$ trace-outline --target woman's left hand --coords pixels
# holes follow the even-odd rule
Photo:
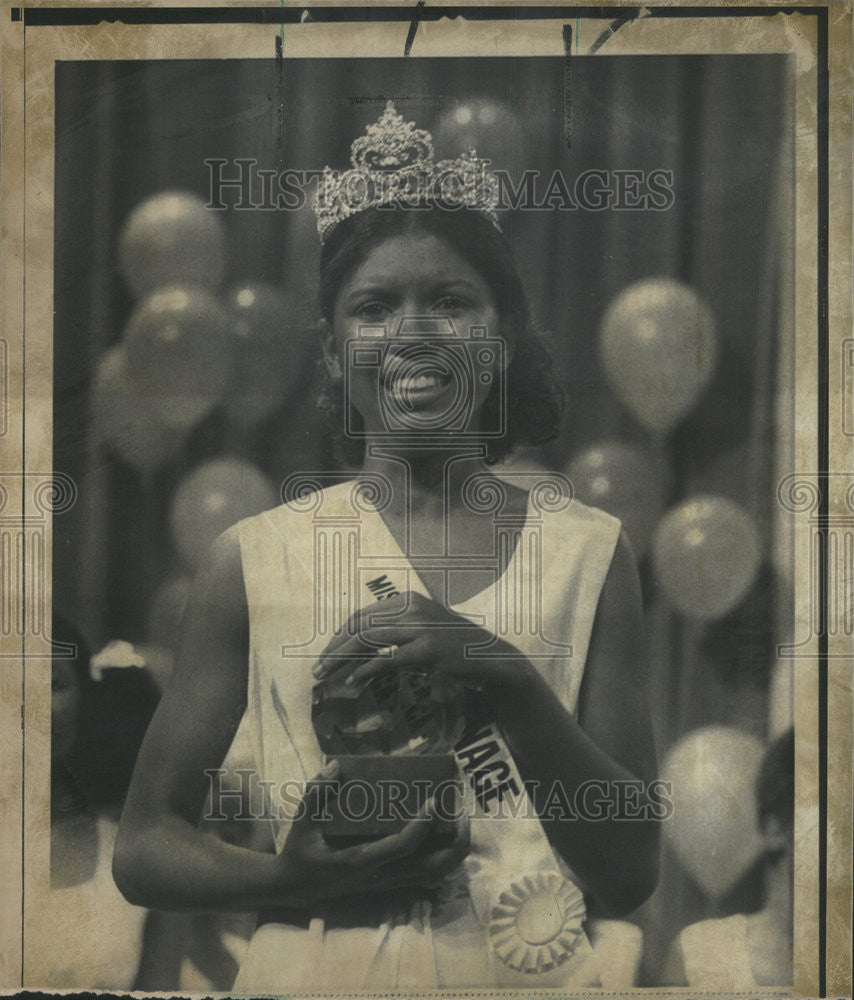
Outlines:
[[[469,687],[481,689],[497,685],[506,690],[505,685],[518,681],[528,662],[516,648],[435,601],[416,592],[408,591],[358,610],[336,634],[321,654],[313,673],[318,680],[337,674],[349,684],[363,683],[386,670],[417,670],[426,673],[438,672]]]

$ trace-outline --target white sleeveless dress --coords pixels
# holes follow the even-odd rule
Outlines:
[[[472,802],[470,784],[464,780],[471,817],[471,850],[441,904],[424,900],[388,909],[368,926],[347,926],[346,903],[309,915],[300,926],[269,921],[256,930],[233,989],[237,992],[307,993],[408,988],[498,987],[519,988],[596,986],[599,982],[592,950],[580,927],[584,909],[568,868],[552,851],[537,818],[517,821],[491,819]],[[260,775],[274,790],[313,778],[324,762],[311,722],[312,667],[331,637],[355,610],[395,591],[427,592],[374,505],[356,482],[325,489],[242,522],[238,528],[250,623],[249,686],[246,718]],[[537,667],[570,713],[575,713],[594,617],[621,527],[616,518],[567,498],[531,490],[524,525],[496,517],[495,553],[460,563],[460,570],[506,565],[493,585],[451,609],[514,645]],[[499,732],[480,732],[478,746],[466,750],[483,764],[501,774],[517,773]],[[524,942],[516,932],[529,898],[563,900],[561,913],[536,913]],[[275,833],[279,849],[288,833],[288,821],[278,821]],[[499,548],[515,544],[508,563]],[[548,925],[553,929],[538,940],[536,928]]]

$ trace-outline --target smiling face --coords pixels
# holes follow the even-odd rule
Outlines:
[[[484,351],[485,344],[471,337],[472,328],[495,343],[499,335],[499,314],[492,291],[477,271],[444,240],[430,233],[407,233],[389,237],[374,248],[344,281],[336,297],[332,325],[327,341],[327,360],[335,374],[349,364],[348,381],[349,402],[360,412],[367,434],[399,431],[405,436],[407,426],[457,432],[461,428],[451,417],[464,411],[467,431],[476,430],[479,412],[500,369],[509,359],[509,349]],[[389,414],[400,414],[399,426],[389,426]]]

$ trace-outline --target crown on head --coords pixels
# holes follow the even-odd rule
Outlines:
[[[393,102],[388,100],[384,113],[351,146],[351,169],[341,172],[325,167],[314,202],[320,241],[325,242],[332,231],[343,219],[367,209],[394,205],[412,207],[427,202],[450,209],[466,207],[484,214],[496,228],[500,229],[496,212],[499,198],[498,179],[488,170],[489,160],[479,159],[473,149],[454,160],[435,161],[432,137],[426,130],[417,129],[413,122],[406,122],[396,110]]]

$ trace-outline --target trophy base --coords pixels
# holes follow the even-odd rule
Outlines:
[[[334,757],[339,763],[338,794],[330,799],[327,807],[328,821],[324,823],[324,839],[329,843],[341,846],[378,839],[398,832],[411,820],[415,818],[431,795],[435,800],[434,828],[429,837],[430,849],[435,849],[454,839],[456,822],[462,807],[456,760],[451,754],[436,755],[343,755]]]

